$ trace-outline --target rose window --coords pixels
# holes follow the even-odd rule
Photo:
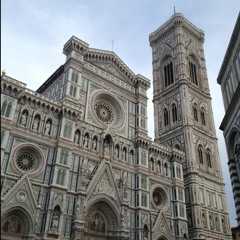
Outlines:
[[[156,208],[160,208],[161,206],[161,208],[166,206],[168,201],[167,199],[168,199],[166,192],[160,187],[157,187],[153,190],[152,195],[152,201]]]
[[[111,129],[115,129],[116,130],[121,131],[125,125],[126,117],[123,103],[127,104],[125,103],[127,102],[122,101],[115,95],[111,93],[104,90],[102,90],[96,89],[98,90],[94,90],[90,98],[90,103],[91,109],[90,107],[89,111],[91,114],[92,119],[94,123],[105,128],[106,127],[111,127]]]
[[[160,192],[156,191],[154,191],[153,195],[153,199],[154,203],[158,206],[162,204],[163,200],[161,195]]]
[[[114,118],[113,110],[111,106],[107,102],[103,101],[97,101],[94,105],[94,109],[99,120],[103,122],[105,124],[111,124],[113,122]]]
[[[12,162],[11,160],[11,165],[15,172],[19,174],[27,174],[30,176],[36,176],[40,174],[42,172],[44,164],[44,156],[42,151],[39,147],[32,144],[20,144],[20,145],[16,147],[13,153]]]
[[[27,152],[24,152],[17,156],[16,162],[18,167],[22,170],[25,171],[29,171],[33,169],[34,164],[35,160],[33,155]]]

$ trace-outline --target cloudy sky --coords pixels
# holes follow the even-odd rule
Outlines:
[[[107,50],[113,50],[129,67],[135,74],[139,73],[152,80],[152,68],[151,49],[149,45],[149,35],[164,23],[173,15],[175,5],[176,12],[180,12],[191,22],[205,32],[205,42],[204,47],[213,107],[223,171],[226,184],[227,199],[231,222],[231,226],[237,226],[234,204],[227,164],[227,156],[222,132],[218,130],[224,115],[223,105],[220,86],[215,82],[237,18],[240,7],[239,0],[110,0],[2,0],[1,12],[2,16],[1,33],[1,70],[6,69],[8,75],[27,84],[28,89],[36,90],[65,60],[65,56],[62,54],[63,46],[73,34],[88,43],[90,47]],[[152,100],[152,87],[148,93],[149,99],[148,103],[149,127],[149,135],[154,139]]]

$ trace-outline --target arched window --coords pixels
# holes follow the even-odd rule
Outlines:
[[[63,137],[70,138],[71,138],[72,126],[70,123],[66,123],[64,127]]]
[[[198,148],[198,153],[199,163],[202,164],[203,164],[203,155],[202,148],[201,144]]]
[[[7,101],[5,100],[2,105],[1,111],[1,115],[5,116],[5,113],[7,105]]]
[[[78,83],[78,74],[73,71],[72,74],[71,81],[74,81],[72,82]]]
[[[115,147],[115,156],[118,160],[119,158],[119,147],[118,143]]]
[[[197,85],[198,86],[197,71],[196,65],[193,61],[189,61],[189,66],[190,78],[191,82]]]
[[[132,149],[130,152],[129,161],[130,163],[134,163],[134,153]]]
[[[62,185],[64,185],[64,180],[65,174],[64,170],[60,170],[59,168],[57,175],[57,178],[56,183]]]
[[[165,127],[169,125],[169,119],[168,112],[167,108],[165,108],[163,109],[164,121],[164,125]]]
[[[75,79],[75,72],[72,72],[72,76],[71,79],[74,83]]]
[[[173,65],[171,60],[170,63],[169,61],[166,65],[165,63],[164,70],[164,77],[165,87],[166,87],[174,83],[173,70]]]
[[[124,146],[122,153],[122,160],[125,161],[126,161],[126,159],[127,151],[125,147]]]
[[[5,116],[8,117],[10,116],[10,112],[12,107],[12,103],[10,101],[7,106],[7,107],[6,111]]]
[[[76,97],[77,90],[76,86],[74,86],[73,91],[73,97]]]
[[[168,176],[168,166],[166,162],[164,165],[165,176]]]
[[[177,122],[178,118],[177,113],[177,109],[176,104],[172,104],[172,118],[173,122]]]
[[[197,108],[197,104],[194,104],[193,109],[194,120],[198,122],[198,115]]]
[[[209,168],[212,168],[211,156],[211,152],[210,149],[207,149],[206,153],[206,157],[207,165]]]
[[[202,125],[206,125],[205,120],[205,112],[204,108],[201,108],[201,121]]]
[[[7,103],[6,99],[3,103],[1,111],[1,115],[7,117],[11,116],[10,115],[10,112],[12,107],[12,103],[11,102]]]
[[[157,165],[158,169],[158,173],[160,173],[160,175],[162,170],[161,167],[161,163],[158,159]]]
[[[154,171],[154,161],[152,157],[150,160],[150,170],[153,171]]]
[[[69,93],[72,97],[73,93],[73,86],[70,86],[70,91]]]

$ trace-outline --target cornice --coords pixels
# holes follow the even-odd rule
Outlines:
[[[204,43],[204,32],[200,29],[198,28],[186,19],[182,14],[178,13],[175,13],[168,21],[155,31],[149,35],[150,46],[154,46],[155,45],[159,42],[161,41],[173,32],[177,27],[181,27],[182,28],[198,41],[202,43]]]

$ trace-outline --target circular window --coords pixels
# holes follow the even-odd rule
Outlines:
[[[160,193],[160,192],[155,190],[153,193],[153,199],[154,203],[158,206],[162,204],[163,203],[163,199]]]
[[[114,118],[113,109],[111,105],[106,102],[102,100],[98,100],[94,105],[94,109],[99,120],[103,122],[105,124],[111,124],[113,122]]]
[[[13,156],[12,166],[15,170],[16,172],[21,173],[26,173],[30,175],[38,175],[42,171],[43,165],[43,155],[40,149],[37,147],[33,145],[27,144],[22,144],[15,149]]]
[[[160,207],[162,208],[166,206],[168,201],[167,202],[167,198],[168,198],[166,193],[162,188],[158,187],[154,188],[154,189],[152,193],[152,201],[154,206],[155,204],[155,207],[160,208]]]
[[[124,113],[125,112],[122,104],[121,101],[112,94],[103,90],[96,90],[93,94],[90,101],[91,101],[91,109],[93,114],[92,115],[96,123],[101,124],[105,126],[111,126],[112,128],[121,129],[124,125],[125,119],[126,117]]]
[[[16,162],[18,167],[23,170],[25,171],[29,171],[33,169],[34,164],[36,160],[35,160],[33,155],[31,153],[25,152],[23,153],[22,153],[18,156],[17,157]]]

